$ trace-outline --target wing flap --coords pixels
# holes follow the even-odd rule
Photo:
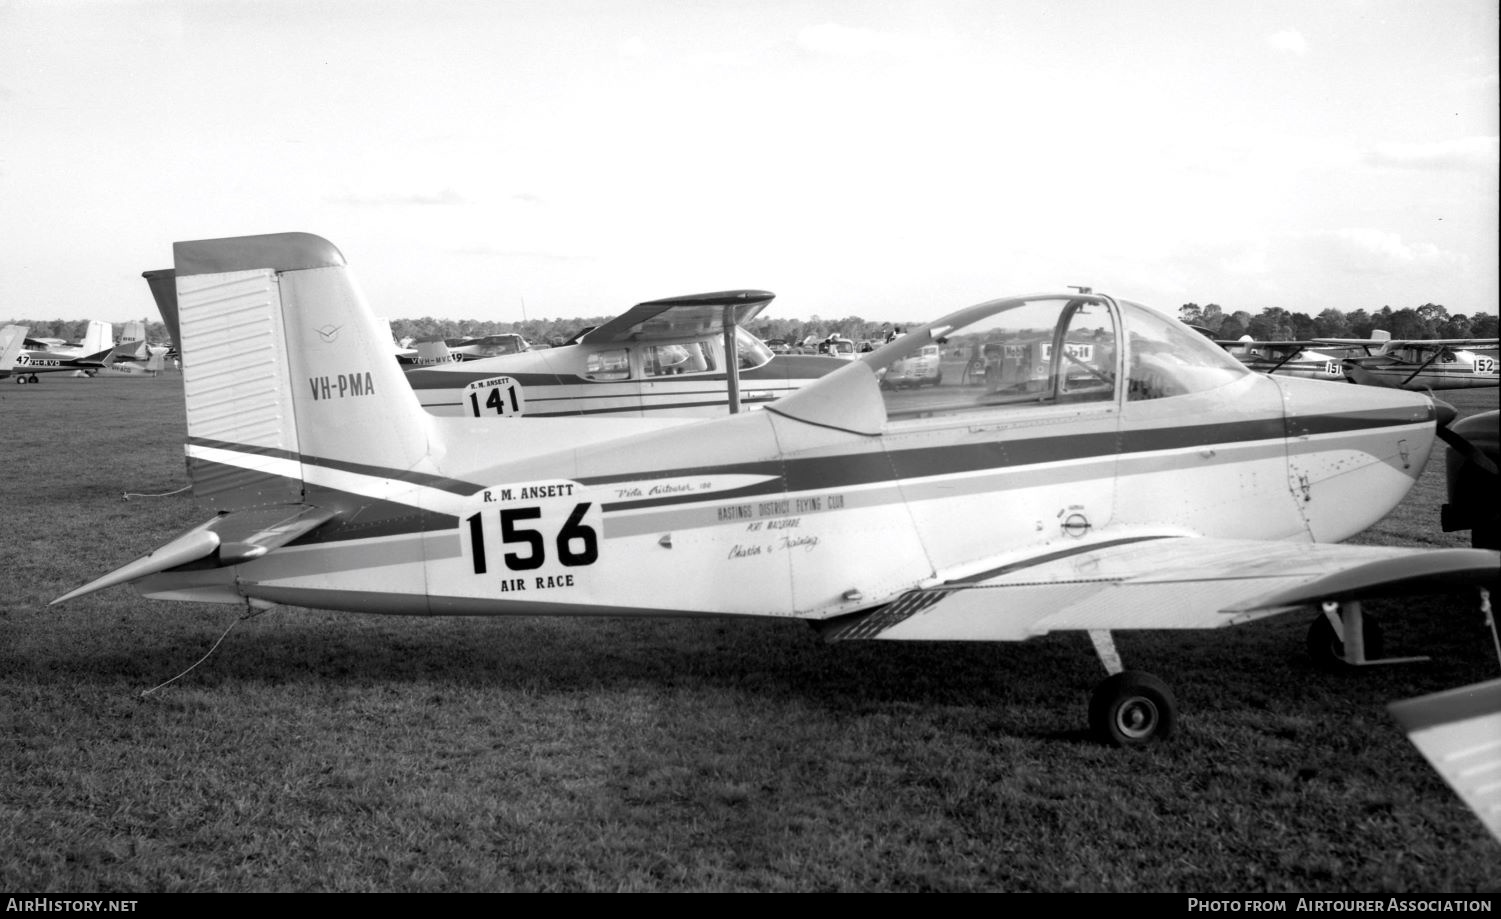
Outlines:
[[[1114,541],[1019,561],[957,581],[908,592],[888,606],[828,623],[824,634],[830,640],[855,639],[1017,641],[1059,630],[1206,629],[1238,624],[1322,600],[1358,599],[1371,595],[1442,590],[1495,577],[1501,553],[1484,550],[1431,550],[1385,547],[1228,540],[1178,536]]]

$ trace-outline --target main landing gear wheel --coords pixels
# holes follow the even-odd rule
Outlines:
[[[1335,628],[1326,615],[1320,613],[1310,624],[1307,636],[1307,652],[1315,667],[1328,672],[1346,672],[1355,666],[1346,660],[1344,644]],[[1367,613],[1361,617],[1366,660],[1380,660],[1384,655],[1384,641],[1379,623]]]
[[[1097,685],[1091,700],[1089,716],[1091,732],[1104,743],[1121,747],[1137,747],[1149,745],[1170,736],[1175,725],[1177,702],[1164,681],[1149,673],[1127,670],[1110,676]]]

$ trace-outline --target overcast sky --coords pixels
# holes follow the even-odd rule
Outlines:
[[[360,0],[0,0],[0,318],[157,318],[141,271],[170,266],[173,241],[285,231],[316,232],[341,248],[379,315],[510,320],[614,314],[641,300],[743,286],[777,292],[768,315],[923,320],[990,297],[1082,286],[1172,309],[1188,301],[1256,312],[1270,305],[1305,313],[1442,303],[1454,314],[1498,309],[1498,17],[1496,0],[600,0],[364,2]]]

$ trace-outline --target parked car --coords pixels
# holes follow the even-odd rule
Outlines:
[[[942,383],[941,357],[939,345],[926,345],[912,356],[893,363],[887,370],[881,384],[888,388],[919,387],[925,385],[938,385]]]

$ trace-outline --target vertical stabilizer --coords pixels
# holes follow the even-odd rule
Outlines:
[[[177,307],[187,408],[189,466],[197,496],[225,509],[302,502],[310,488],[337,478],[338,469],[396,478],[411,470],[427,471],[429,415],[423,411],[391,353],[388,337],[366,306],[338,250],[325,240],[306,233],[180,242],[174,246]]]
[[[6,325],[0,332],[0,374],[8,374],[12,369],[16,359],[24,343],[28,327],[16,325]]]
[[[88,325],[80,352],[81,355],[90,356],[109,351],[114,345],[113,328],[111,323],[100,320],[91,320]]]

